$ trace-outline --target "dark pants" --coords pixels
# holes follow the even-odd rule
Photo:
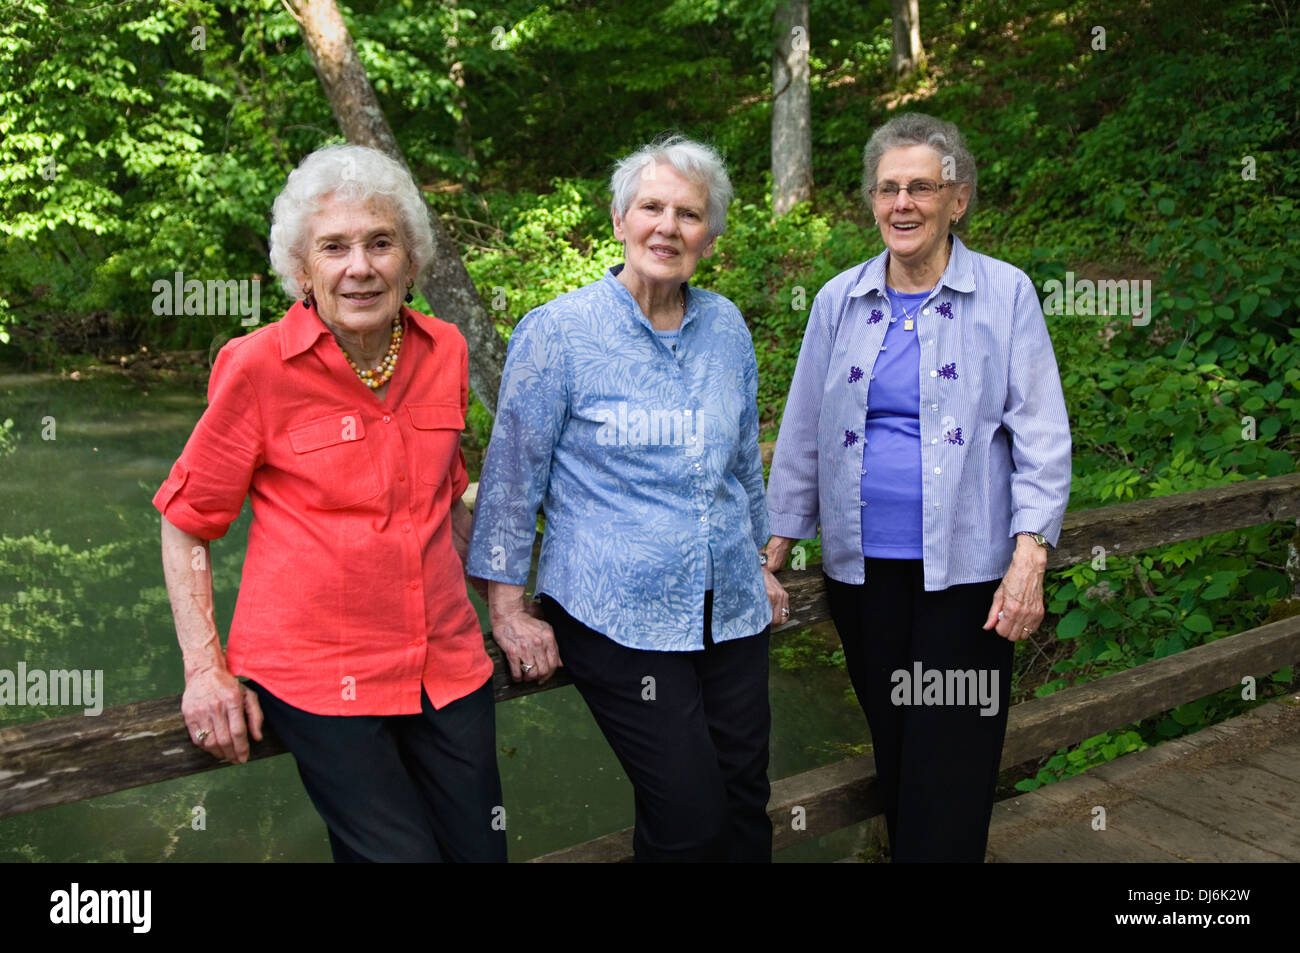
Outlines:
[[[924,592],[922,560],[865,559],[865,585],[849,585],[826,578],[830,612],[843,643],[848,671],[871,731],[878,781],[884,804],[892,858],[896,862],[941,861],[983,862],[1007,718],[1014,644],[983,626],[1000,580],[953,586],[937,592]],[[996,714],[980,714],[994,704],[982,705],[969,697],[969,681],[960,687],[950,673],[974,671],[996,701]],[[944,688],[921,700],[912,682],[927,684],[926,670],[937,670],[944,678]],[[921,662],[922,679],[916,679],[915,662]]]
[[[693,652],[648,651],[625,647],[578,622],[550,597],[543,597],[544,612],[556,635],[560,656],[636,791],[634,852],[637,861],[718,861],[771,862],[772,827],[767,815],[770,714],[768,698],[768,632],[717,644],[710,639],[711,593],[706,594],[704,617],[705,649]]]
[[[335,862],[506,862],[505,818],[495,750],[495,706],[490,679],[480,689],[436,711],[423,691],[421,714],[390,716],[321,716],[296,709],[251,680],[269,725],[293,754],[308,795],[327,826]]]

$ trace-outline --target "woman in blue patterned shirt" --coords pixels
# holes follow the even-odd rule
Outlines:
[[[769,625],[788,616],[788,598],[759,556],[769,534],[758,437],[756,356],[739,310],[726,298],[688,285],[698,261],[711,254],[733,190],[715,151],[678,136],[645,147],[618,163],[611,181],[613,233],[624,245],[625,261],[599,280],[530,311],[513,330],[475,510],[468,573],[488,581],[491,626],[516,678],[546,680],[562,659],[634,786],[637,860],[770,860],[767,769],[770,719],[767,690]],[[524,598],[539,506],[547,519],[535,587],[545,619]]]
[[[902,114],[875,131],[865,150],[863,187],[885,244],[884,253],[828,281],[814,300],[775,450],[768,501],[773,537],[766,546],[770,564],[780,567],[795,540],[814,537],[820,525],[828,601],[856,692],[869,722],[894,861],[983,861],[1006,722],[1014,641],[1029,637],[1042,621],[1046,546],[1056,544],[1071,484],[1071,440],[1059,373],[1035,288],[1019,268],[970,251],[951,231],[975,199],[975,163],[955,125],[920,114]]]

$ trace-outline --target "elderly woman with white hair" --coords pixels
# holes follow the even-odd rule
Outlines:
[[[516,678],[546,680],[563,661],[632,783],[635,794],[635,856],[640,861],[768,861],[772,849],[768,802],[768,631],[788,614],[788,598],[759,556],[768,532],[758,431],[756,360],[747,325],[731,301],[688,284],[700,259],[711,255],[733,190],[714,150],[677,136],[642,148],[618,163],[612,178],[612,224],[626,259],[598,280],[527,313],[513,331],[474,515],[468,573],[488,581],[491,622]],[[545,619],[524,598],[539,506],[547,519],[535,586]]]
[[[468,400],[466,343],[456,327],[403,306],[433,251],[425,204],[407,170],[375,149],[331,145],[305,157],[273,204],[271,264],[295,302],[280,321],[227,343],[210,372],[207,408],[153,502],[161,513],[164,571],[184,662],[186,685],[181,709],[194,743],[216,757],[243,763],[265,722],[293,753],[308,794],[324,820],[336,861],[505,861],[501,788],[496,762],[492,667],[467,593],[463,568],[471,517],[461,500],[468,480],[459,442]],[[238,599],[225,652],[215,623],[208,542],[225,534],[248,496],[253,512]]]
[[[863,186],[886,250],[830,280],[814,299],[780,430],[770,477],[771,562],[780,566],[794,541],[820,532],[829,609],[844,646],[847,668],[869,724],[893,860],[982,862],[1007,720],[1014,641],[1030,637],[1044,617],[1043,584],[1048,544],[1056,545],[1068,499],[1072,466],[1069,423],[1052,345],[1033,282],[1013,265],[971,251],[951,232],[975,200],[976,165],[956,125],[912,112],[891,119],[874,133],[864,151]]]

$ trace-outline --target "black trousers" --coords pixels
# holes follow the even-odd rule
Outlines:
[[[635,789],[634,851],[637,862],[668,861],[771,862],[772,827],[767,815],[770,712],[768,697],[768,630],[749,637],[714,644],[709,636],[712,592],[706,594],[704,614],[705,649],[693,652],[648,651],[624,647],[573,618],[553,599],[543,595],[544,613],[556,636],[560,656]]]
[[[869,725],[894,862],[983,862],[1007,718],[1014,644],[982,626],[1000,580],[953,586],[933,593],[923,590],[922,560],[865,559],[865,583],[858,587],[826,578],[829,609],[843,644],[849,674]],[[970,699],[972,681],[949,673],[971,673],[988,691],[988,703]],[[937,689],[931,671],[944,681]],[[922,685],[929,685],[928,699],[922,696]]]
[[[480,689],[436,711],[423,691],[421,714],[390,716],[321,716],[293,707],[252,681],[248,683],[257,693],[266,721],[294,756],[309,797],[327,826],[335,862],[505,862],[507,858],[504,809],[495,751],[495,703],[490,679]]]

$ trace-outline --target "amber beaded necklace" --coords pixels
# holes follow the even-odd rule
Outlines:
[[[347,361],[362,382],[372,390],[377,390],[388,382],[393,376],[403,337],[402,327],[400,319],[393,319],[392,334],[389,346],[385,355],[373,369],[361,370],[346,351],[340,346]]]

